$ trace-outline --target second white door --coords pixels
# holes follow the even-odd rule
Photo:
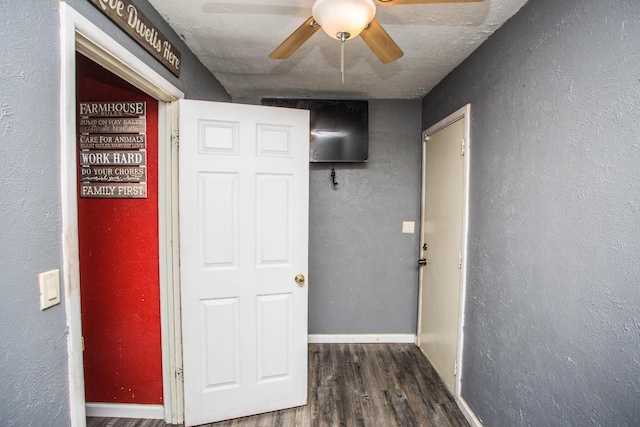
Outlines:
[[[419,346],[437,371],[451,392],[455,395],[456,385],[458,347],[460,324],[460,299],[461,294],[463,254],[464,186],[464,119],[461,119],[430,135],[424,146],[423,177],[423,209],[421,245],[423,264],[421,276],[419,338]]]
[[[308,168],[309,112],[302,110],[197,101],[180,101],[179,190],[180,255],[185,405],[185,425],[190,426],[307,404],[307,364]]]

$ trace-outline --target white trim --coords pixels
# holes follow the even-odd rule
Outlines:
[[[130,404],[99,403],[86,403],[86,410],[87,416],[92,417],[123,418],[152,419],[163,419],[164,413],[163,405]]]
[[[172,135],[178,124],[174,119],[178,107],[176,102],[169,103],[159,102],[158,119],[159,123],[158,146],[158,203],[159,221],[158,225],[159,251],[161,334],[164,400],[165,406],[165,422],[176,424],[183,422],[183,384],[176,374],[182,367],[182,358],[180,318],[179,276],[179,264],[173,253],[180,250],[176,236],[178,228],[177,207],[177,195],[173,188],[177,185],[177,156]]]
[[[462,257],[463,261],[461,267],[461,284],[460,307],[459,333],[457,363],[458,373],[456,380],[456,397],[461,398],[461,379],[464,375],[463,368],[463,357],[464,335],[467,282],[468,260],[469,252],[468,248],[469,232],[469,223],[470,219],[469,214],[470,188],[470,161],[472,153],[472,147],[470,135],[471,117],[470,104],[467,105],[458,111],[462,115],[465,121],[464,130],[465,145],[464,158],[464,184],[463,195],[464,199],[462,233]]]
[[[308,337],[308,343],[416,343],[416,336],[413,334],[356,334],[352,335],[348,334],[310,334]]]
[[[66,3],[60,2],[61,40],[60,122],[61,136],[61,191],[63,271],[66,315],[69,333],[67,342],[71,425],[80,427],[86,424],[86,410],[84,392],[84,377],[82,351],[78,236],[75,116],[76,112],[75,74],[76,70],[75,57],[77,50],[102,66],[160,101],[169,102],[184,98],[184,93],[169,82]],[[161,319],[163,358],[163,379],[165,420],[174,423],[182,421],[182,384],[175,376],[176,363],[181,363],[179,316],[174,309],[175,281],[177,265],[172,257],[160,252]],[[174,171],[162,169],[168,165],[176,164],[173,158],[167,158],[175,155],[170,146],[169,152],[163,151],[170,144],[171,128],[174,124],[175,109],[166,104],[160,108],[159,151],[159,177],[175,176]],[[175,200],[174,183],[163,181],[158,189],[163,205],[159,204],[160,244],[164,251],[173,254],[172,235],[164,232],[176,222],[173,213],[164,212],[167,202]],[[167,141],[160,141],[161,136]]]
[[[428,138],[426,131],[423,131],[421,139],[422,154],[421,167],[421,196],[420,200],[421,210],[420,222],[421,226],[420,237],[420,241],[417,255],[417,259],[421,259],[423,256],[423,252],[422,248],[425,242],[424,239],[424,232],[422,229],[423,221],[425,217],[425,201],[426,193],[424,184],[426,177],[425,165],[426,163],[426,153],[425,144]],[[416,333],[416,344],[419,348],[421,344],[422,326],[422,319],[423,277],[424,268],[419,268],[418,311]]]
[[[423,135],[431,136],[432,135],[463,118],[470,119],[470,104],[466,104],[466,105],[457,110],[435,124],[433,125],[423,132]],[[469,136],[465,131],[465,138]],[[467,128],[467,126],[464,127]]]
[[[184,93],[170,83],[145,63],[103,32],[97,27],[81,15],[77,14],[81,18],[76,23],[76,50],[108,70],[124,79],[139,89],[160,101],[169,102],[184,98]]]
[[[470,103],[466,105],[424,131],[422,135],[423,147],[429,135],[432,135],[462,118],[464,121],[464,129],[465,149],[463,161],[464,162],[463,205],[463,218],[461,242],[462,254],[461,279],[460,299],[459,304],[460,311],[458,337],[458,347],[456,360],[457,366],[457,371],[455,387],[453,394],[457,401],[461,395],[461,380],[464,374],[463,369],[463,357],[464,329],[467,279],[468,250],[469,210],[470,176],[470,163],[471,151],[470,128],[471,119],[470,112]],[[421,321],[422,315],[421,310],[419,308],[417,341],[419,346],[421,331]],[[420,276],[419,301],[422,301],[422,270],[421,268]],[[424,187],[422,190],[422,214],[421,218],[424,218]],[[424,182],[424,163],[425,151],[423,148],[423,175],[422,182]],[[424,242],[421,240],[421,247]]]
[[[84,426],[86,422],[84,379],[80,306],[78,230],[76,172],[75,84],[75,23],[78,15],[64,3],[60,3],[61,43],[60,117],[61,145],[61,195],[63,274],[64,298],[68,332],[67,346],[68,358],[70,413],[71,426]]]
[[[458,405],[461,411],[470,425],[472,427],[482,427],[481,421],[475,414],[469,406],[465,399],[463,397],[459,397],[457,400]]]

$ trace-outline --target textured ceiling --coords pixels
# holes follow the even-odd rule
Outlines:
[[[527,0],[486,0],[480,3],[463,3],[377,6],[376,18],[404,52],[404,56],[391,64],[382,64],[359,36],[345,43],[345,82],[341,84],[340,65],[340,41],[330,39],[323,31],[318,31],[299,49],[285,60],[272,60],[267,56],[310,16],[313,0],[255,0],[233,1],[205,0],[148,0],[152,4],[221,83],[234,99],[245,98],[257,99],[264,97],[297,98],[380,99],[420,99],[427,93],[508,19],[520,9]]]

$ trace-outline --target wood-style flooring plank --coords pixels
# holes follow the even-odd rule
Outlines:
[[[465,427],[469,426],[460,410],[433,368],[417,346],[411,344],[309,344],[308,405],[299,407],[204,425],[203,427]],[[120,419],[111,418],[87,418],[87,427],[169,427],[161,420]]]

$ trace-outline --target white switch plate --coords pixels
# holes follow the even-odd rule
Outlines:
[[[402,228],[402,233],[411,234],[413,234],[415,229],[415,222],[413,221],[403,221]]]
[[[41,273],[38,276],[40,291],[40,305],[42,311],[52,306],[60,303],[59,269],[58,271],[57,269]]]

